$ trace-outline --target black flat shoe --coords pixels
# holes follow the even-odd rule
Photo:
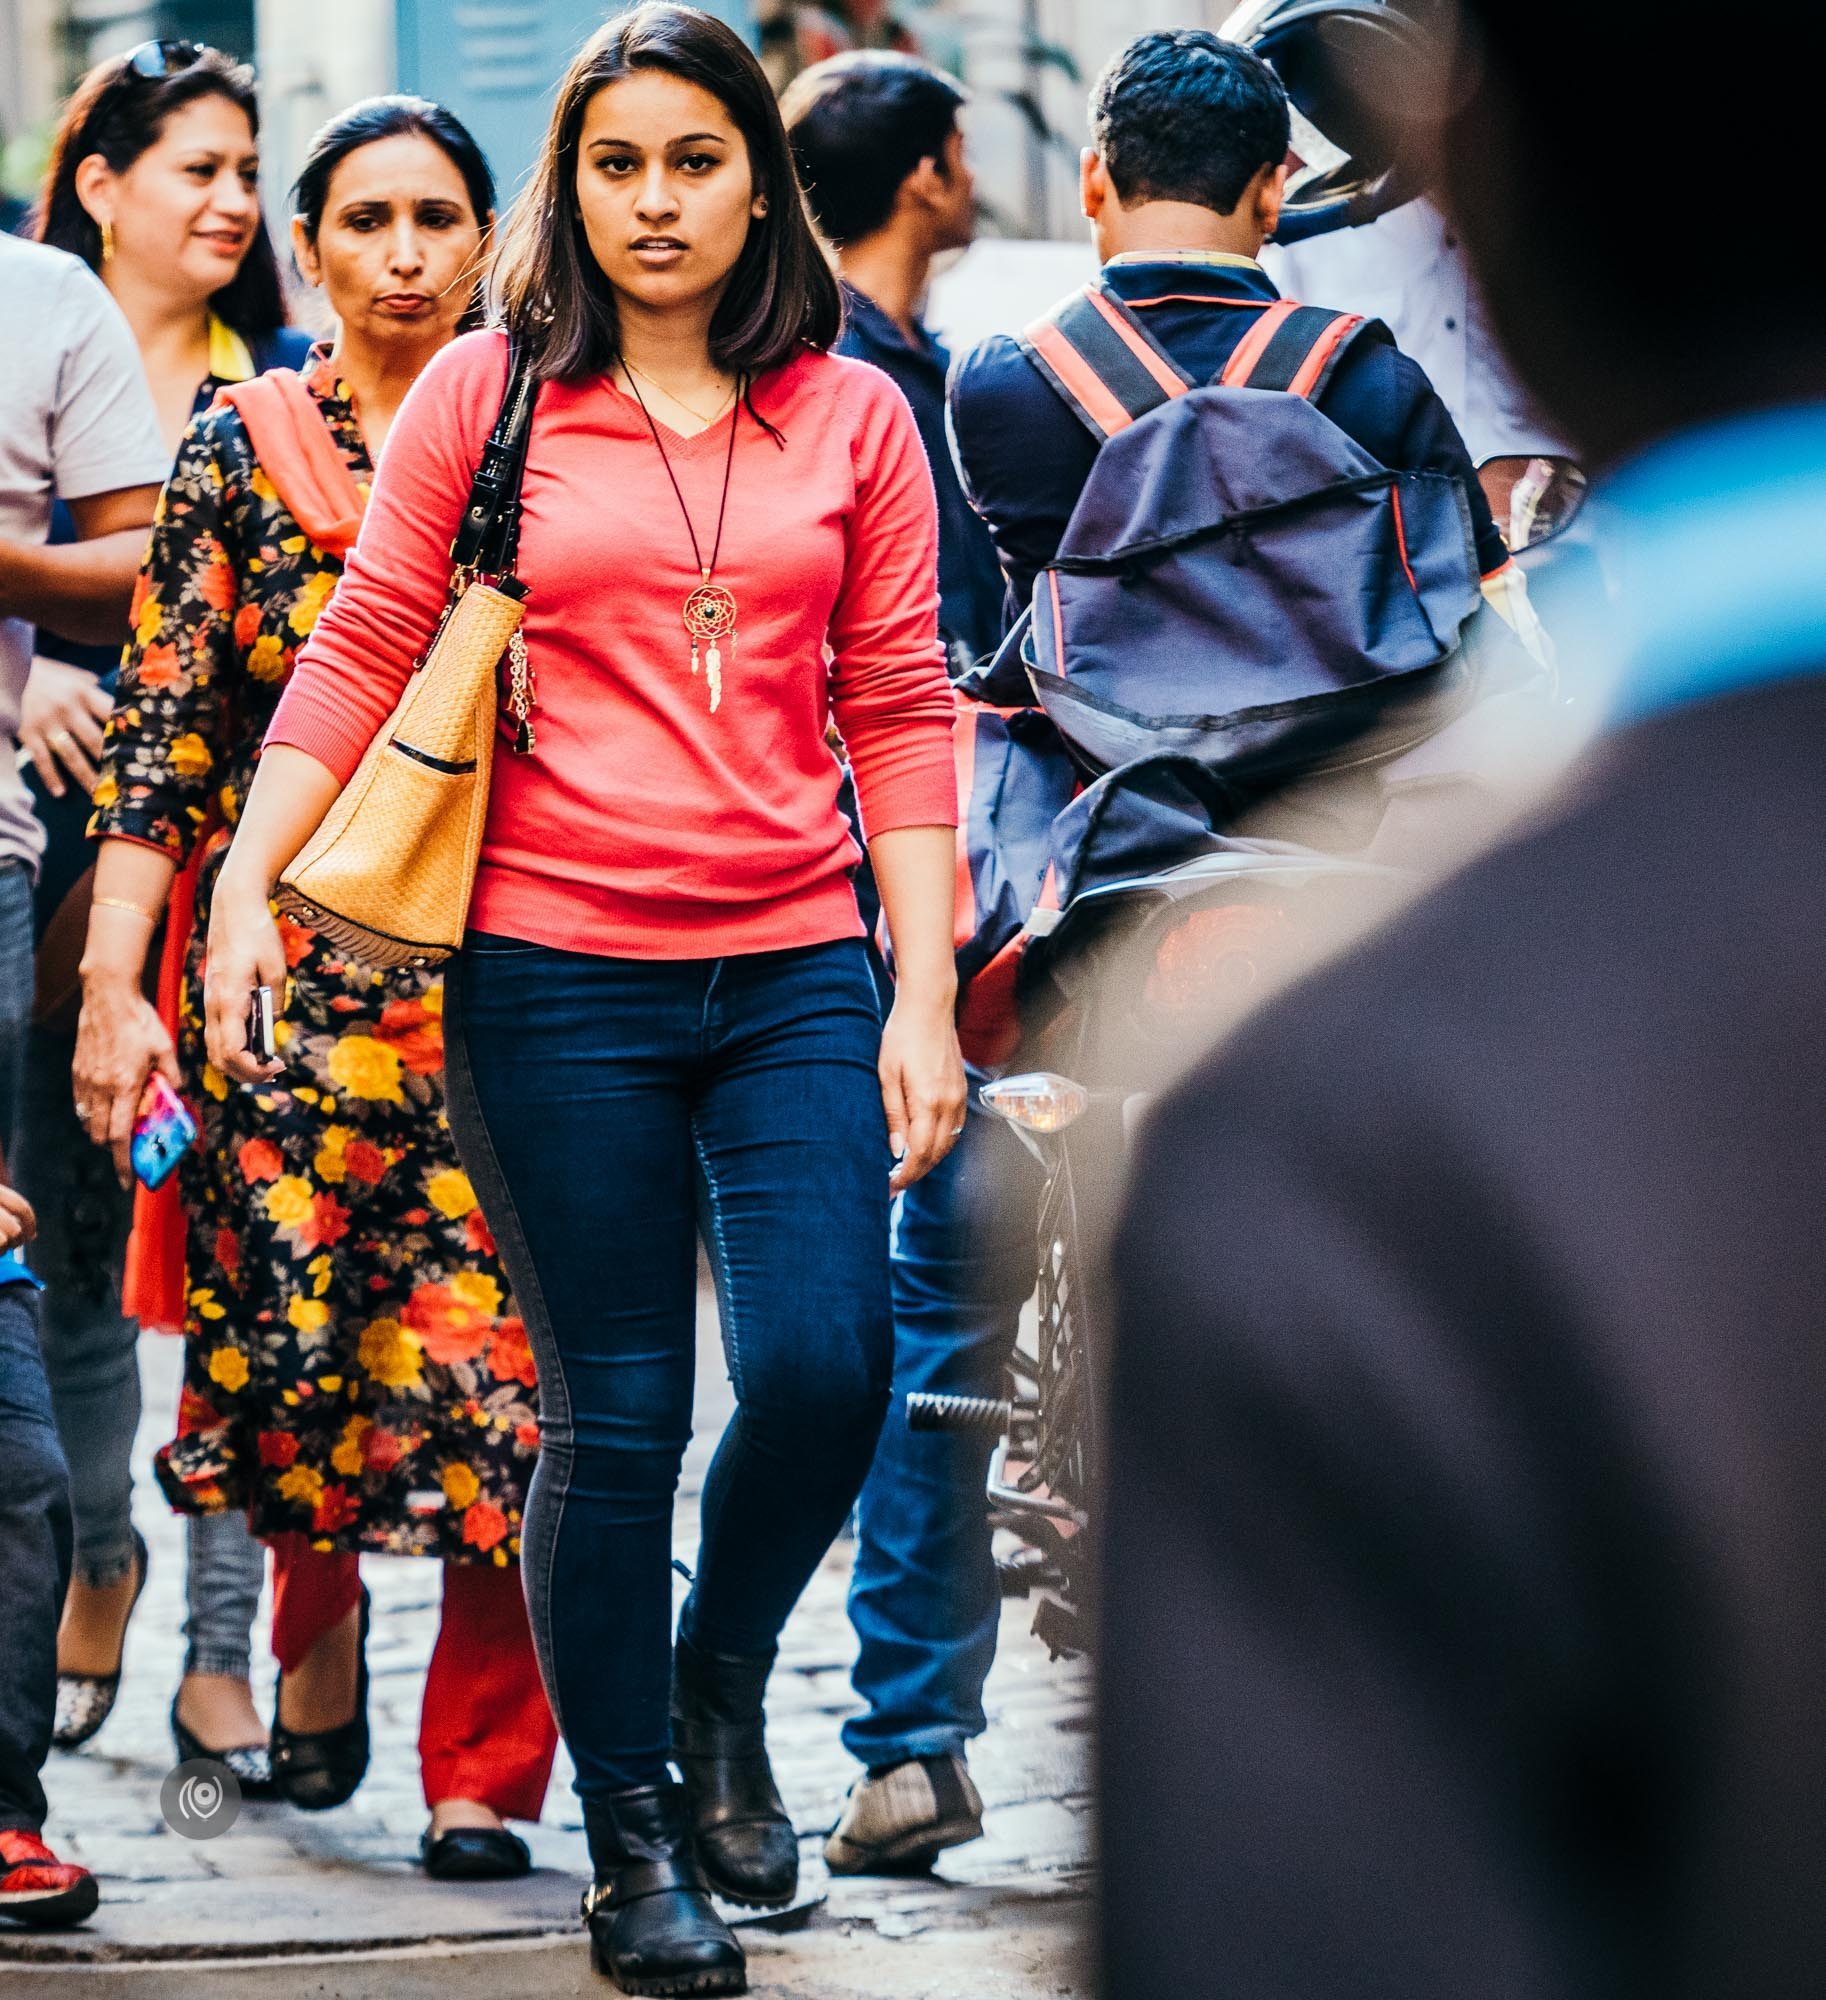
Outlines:
[[[110,1716],[118,1695],[121,1677],[119,1663],[112,1674],[100,1676],[57,1673],[55,1718],[51,1741],[59,1749],[69,1750],[80,1746],[96,1734]],[[138,1578],[122,1630],[121,1651],[123,1657],[126,1633],[149,1573],[149,1549],[137,1528],[131,1531]]]
[[[278,1701],[282,1698],[283,1674],[276,1697],[270,1755],[272,1781],[279,1795],[302,1810],[325,1811],[348,1801],[365,1777],[370,1755],[368,1711],[369,1676],[366,1650],[370,1627],[371,1601],[365,1586],[360,1599],[357,1682],[354,1712],[347,1723],[323,1732],[294,1732],[278,1720]]]
[[[453,1828],[434,1837],[429,1829],[420,1840],[420,1860],[426,1874],[433,1879],[452,1881],[508,1880],[526,1875],[531,1869],[531,1853],[525,1842],[504,1828]]]
[[[178,1715],[178,1697],[174,1696],[170,1716],[170,1727],[180,1763],[200,1759],[211,1760],[224,1766],[236,1777],[243,1800],[269,1799],[278,1796],[268,1747],[260,1745],[237,1746],[226,1750],[211,1749],[181,1722]]]
[[[584,1812],[596,1881],[582,1899],[594,1966],[629,1995],[670,1997],[746,1994],[746,1954],[713,1906],[693,1846],[683,1788],[669,1783],[627,1791],[585,1803]]]
[[[767,1909],[791,1903],[797,1891],[799,1862],[797,1837],[774,1780],[764,1741],[763,1695],[773,1655],[750,1658],[700,1652],[681,1636],[676,1645],[671,1712],[673,1757],[683,1776],[698,1858],[714,1893],[740,1905]]]

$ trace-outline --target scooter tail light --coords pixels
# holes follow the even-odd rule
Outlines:
[[[1016,1075],[985,1085],[979,1093],[984,1106],[1025,1130],[1046,1135],[1063,1131],[1083,1115],[1089,1104],[1089,1091],[1069,1078],[1046,1071]]]
[[[1167,1020],[1182,1020],[1211,1007],[1235,1005],[1250,998],[1262,978],[1266,964],[1284,944],[1290,932],[1289,914],[1281,906],[1260,902],[1240,902],[1195,908],[1159,937],[1146,985],[1146,1003]]]

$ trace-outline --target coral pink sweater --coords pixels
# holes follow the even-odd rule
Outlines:
[[[836,804],[840,772],[825,735],[833,718],[852,764],[865,832],[957,823],[950,698],[937,634],[936,503],[919,436],[898,388],[868,365],[809,351],[755,384],[754,404],[785,437],[784,449],[741,411],[716,581],[738,601],[737,639],[723,642],[723,701],[710,714],[705,674],[692,678],[682,603],[698,579],[681,510],[639,406],[606,380],[542,386],[531,435],[518,568],[529,589],[524,629],[536,686],[536,750],[521,757],[501,737],[470,923],[476,928],[563,948],[630,957],[693,958],[807,945],[862,933],[848,873],[858,853]],[[506,339],[494,331],[461,338],[431,362],[402,405],[384,452],[358,544],[296,667],[266,739],[308,751],[346,781],[432,638],[444,598],[452,536],[505,385]],[[689,440],[661,431],[706,561],[714,538],[729,438],[727,420]]]

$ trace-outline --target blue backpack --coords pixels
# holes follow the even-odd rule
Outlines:
[[[1214,383],[1193,383],[1116,294],[1096,284],[1066,301],[1022,336],[1024,352],[1101,445],[1054,561],[1038,574],[1032,606],[990,663],[963,683],[965,691],[1005,706],[1037,699],[1091,777],[1162,753],[1188,759],[1249,788],[1365,754],[1392,755],[1435,730],[1468,694],[1471,675],[1460,637],[1482,602],[1469,508],[1459,480],[1449,472],[1388,469],[1313,403],[1344,355],[1360,342],[1392,339],[1378,321],[1272,300]]]

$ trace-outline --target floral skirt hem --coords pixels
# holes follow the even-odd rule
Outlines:
[[[153,1456],[156,1483],[175,1514],[198,1518],[233,1512],[247,1514],[252,1534],[264,1540],[283,1534],[305,1534],[314,1550],[411,1556],[505,1568],[518,1566],[519,1536],[479,1547],[474,1523],[446,1506],[408,1515],[403,1521],[391,1522],[370,1517],[327,1531],[300,1517],[289,1501],[266,1502],[257,1470],[250,1478],[247,1446],[235,1438],[236,1426],[224,1421],[167,1442]]]

